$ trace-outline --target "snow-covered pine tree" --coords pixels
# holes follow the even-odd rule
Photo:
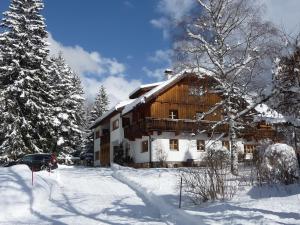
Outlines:
[[[82,142],[84,113],[83,109],[84,103],[83,90],[81,84],[80,79],[72,70],[66,63],[61,54],[56,58],[52,58],[52,62],[55,68],[51,72],[52,76],[51,77],[53,90],[55,91],[55,106],[54,110],[53,119],[55,127],[53,137],[52,135],[53,144],[54,142],[53,150],[59,153],[68,154],[80,148]]]
[[[4,138],[0,147],[9,157],[16,158],[25,153],[44,152],[49,151],[49,139],[51,131],[51,114],[53,101],[52,97],[51,89],[48,82],[49,66],[47,61],[48,53],[47,44],[46,40],[47,36],[44,19],[40,13],[44,6],[42,0],[12,0],[8,11],[4,12],[4,18],[2,19],[1,26],[4,32],[0,34],[0,50],[1,54],[0,65],[0,88],[2,96],[1,102],[3,109],[1,116],[3,120],[1,125]]]
[[[107,93],[105,88],[102,84],[97,95],[91,111],[89,117],[89,124],[91,125],[108,110],[108,106],[109,102]]]
[[[236,140],[238,136],[239,129],[243,127],[243,121],[242,116],[255,107],[248,107],[242,99],[253,90],[251,85],[255,76],[263,72],[265,60],[272,55],[275,48],[278,44],[273,37],[277,33],[271,24],[262,20],[259,7],[255,7],[255,1],[241,0],[197,0],[201,10],[194,19],[187,22],[186,33],[181,40],[176,43],[180,61],[178,65],[182,68],[191,70],[211,77],[215,80],[217,84],[215,88],[222,93],[223,101],[207,111],[212,114],[221,109],[224,113],[224,119],[211,127],[213,128],[226,123],[229,127],[229,132],[232,172],[237,174],[237,149]],[[266,101],[267,98],[263,97],[258,102]],[[208,114],[205,112],[202,118]],[[260,89],[255,92],[259,93]]]
[[[90,111],[90,112],[87,113],[88,119],[87,117],[88,121],[87,126],[88,124],[87,131],[89,130],[89,129],[99,117],[101,117],[108,109],[109,102],[107,93],[105,88],[102,84],[101,86],[94,102]],[[85,139],[85,147],[86,151],[91,150],[93,147],[93,136],[89,134],[89,131]]]

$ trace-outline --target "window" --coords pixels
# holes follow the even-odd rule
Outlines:
[[[100,151],[99,151],[95,153],[95,160],[100,160]]]
[[[100,137],[100,131],[99,130],[95,132],[95,139],[99,139]]]
[[[255,152],[256,146],[252,144],[245,144],[244,147],[244,152],[245,154],[249,154],[249,153],[253,154],[254,150]]]
[[[205,141],[203,140],[197,140],[197,151],[205,151]]]
[[[169,118],[174,119],[178,119],[178,110],[170,110],[169,113]]]
[[[117,120],[114,120],[112,126],[113,126],[113,130],[120,128],[119,127],[119,119],[115,119]]]
[[[148,152],[148,141],[142,141],[142,148],[141,152],[144,153],[144,152]]]
[[[230,148],[229,141],[222,141],[222,146],[227,148],[229,151]]]
[[[170,150],[177,151],[179,150],[178,145],[178,140],[176,139],[170,139],[169,144],[170,142]]]

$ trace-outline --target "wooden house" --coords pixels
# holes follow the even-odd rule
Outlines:
[[[199,120],[203,114],[209,110],[217,103],[221,101],[222,97],[220,92],[214,88],[215,82],[208,76],[197,76],[193,73],[184,72],[179,74],[171,76],[165,81],[159,83],[144,85],[132,92],[129,96],[130,100],[121,103],[117,105],[97,120],[93,126],[94,136],[95,165],[102,166],[106,166],[113,162],[119,162],[120,158],[127,159],[132,158],[135,166],[155,166],[163,162],[165,165],[174,166],[186,165],[191,162],[196,163],[201,163],[201,160],[205,154],[206,148],[212,144],[221,145],[228,148],[229,144],[228,135],[228,127],[225,125],[220,126],[213,130],[211,128],[216,121],[220,121],[223,117],[223,113],[222,108]],[[254,126],[250,126],[239,134],[238,147],[240,152],[248,154],[252,153],[259,140],[267,138],[276,139],[276,131],[270,126],[263,122],[259,122]]]

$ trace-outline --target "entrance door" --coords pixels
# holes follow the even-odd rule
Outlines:
[[[108,144],[103,145],[101,146],[100,161],[101,166],[109,166],[110,164],[110,145]]]

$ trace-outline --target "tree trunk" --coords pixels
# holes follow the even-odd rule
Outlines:
[[[230,119],[229,126],[229,137],[230,141],[229,145],[231,158],[231,173],[234,175],[238,175],[238,160],[237,145],[236,141],[237,137],[235,127],[235,121],[231,120]]]

